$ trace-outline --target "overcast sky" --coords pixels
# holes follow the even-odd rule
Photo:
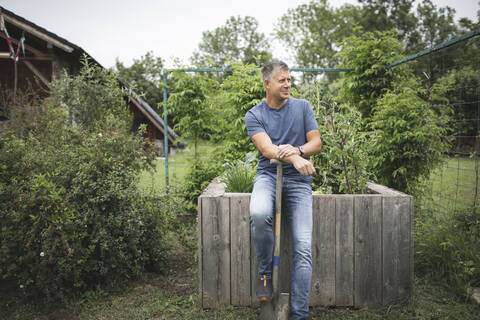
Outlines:
[[[289,9],[310,1],[307,0],[244,0],[240,1],[214,0],[95,0],[0,0],[1,6],[81,47],[105,67],[113,67],[116,57],[127,66],[131,64],[134,58],[138,58],[150,51],[166,60],[167,67],[173,67],[173,58],[179,58],[183,64],[189,64],[189,58],[202,39],[202,32],[224,25],[229,16],[254,16],[259,22],[259,30],[269,36],[276,22]],[[477,20],[478,0],[432,0],[437,6],[442,7],[447,5],[456,9],[456,18],[467,17],[475,21]],[[274,48],[274,56],[291,63],[293,62],[278,43]],[[331,6],[338,7],[345,3],[357,4],[356,0],[329,0]]]

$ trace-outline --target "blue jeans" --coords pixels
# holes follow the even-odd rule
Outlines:
[[[306,319],[308,314],[312,269],[312,251],[311,247],[312,231],[312,195],[311,184],[299,181],[298,177],[283,176],[282,215],[286,215],[290,233],[292,252],[290,307],[291,312],[290,319]],[[261,172],[256,175],[250,203],[250,219],[251,231],[256,251],[259,274],[270,278],[272,274],[272,265],[274,242],[273,226],[275,206],[276,188],[276,174],[268,172]]]

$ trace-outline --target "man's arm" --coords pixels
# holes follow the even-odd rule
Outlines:
[[[312,130],[306,133],[306,137],[307,143],[302,146],[304,150],[304,156],[309,156],[320,152],[322,148],[322,144],[320,136],[319,130]],[[300,155],[299,146],[293,146],[286,144],[288,145],[280,145],[277,155],[279,159],[283,160],[283,158],[293,154],[297,154]]]
[[[311,175],[315,173],[315,170],[311,162],[305,159],[299,155],[299,152],[293,152],[293,147],[289,145],[292,152],[286,152],[286,156],[284,151],[281,158],[279,156],[280,147],[273,144],[269,136],[264,132],[260,132],[252,136],[252,141],[256,147],[262,154],[265,157],[271,159],[276,159],[284,161],[293,164],[296,169],[303,175]],[[307,147],[310,153],[312,152],[317,144],[312,143],[312,145]],[[310,132],[316,131],[314,129],[307,134],[307,141],[308,141]],[[310,142],[307,142],[306,146]],[[321,141],[320,143],[320,149],[321,147]],[[305,149],[305,153],[308,151]],[[319,139],[319,133],[318,136]]]

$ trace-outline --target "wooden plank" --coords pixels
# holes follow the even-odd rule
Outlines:
[[[251,281],[250,268],[251,264],[250,259],[250,235],[249,212],[249,204],[250,196],[247,194],[237,194],[230,198],[230,227],[231,249],[231,304],[235,306],[250,306],[251,302],[251,290],[250,285]]]
[[[25,60],[21,60],[35,76],[37,76],[45,86],[47,86],[48,89],[51,89],[51,87],[50,83],[46,77],[29,61]]]
[[[399,257],[398,280],[398,287],[397,300],[403,300],[408,298],[412,292],[413,286],[413,282],[411,282],[411,264],[411,231],[413,227],[412,215],[411,214],[412,210],[411,205],[411,197],[401,197],[397,199],[398,203],[399,225],[398,229],[399,233],[398,237],[399,241],[398,246]]]
[[[335,234],[336,230],[335,217],[335,204],[336,206],[335,196],[329,195],[313,195],[313,224],[312,247],[312,262],[313,266],[310,303],[311,306],[330,306],[335,304],[335,255],[336,239]]]
[[[348,195],[344,196],[336,196],[336,247],[335,251],[336,255],[335,294],[335,306],[353,306],[354,280],[354,261],[353,257],[354,249],[353,235],[354,229],[354,200],[353,196]]]
[[[250,258],[251,266],[251,279],[250,284],[251,292],[250,297],[251,295],[251,306],[254,307],[259,307],[260,305],[259,301],[257,300],[255,292],[256,292],[256,281],[259,276],[258,268],[258,264],[256,256],[256,252],[253,239],[251,235],[251,228],[249,233],[250,237],[250,244],[251,260]]]
[[[407,196],[407,194],[401,192],[391,188],[371,182],[367,182],[366,186],[371,192],[381,194],[385,196],[398,196],[400,197]]]
[[[202,197],[202,208],[203,266],[202,274],[203,288],[203,308],[217,308],[220,306],[225,306],[231,304],[230,293],[230,232],[229,227],[230,225],[229,198],[225,197]]]
[[[47,42],[52,44],[68,53],[70,53],[75,49],[68,45],[56,39],[21,21],[4,13],[3,14],[6,21],[31,34]]]
[[[383,202],[383,278],[384,285],[383,303],[397,302],[407,298],[412,294],[413,287],[413,202],[411,197],[384,197]]]
[[[198,199],[197,209],[198,211],[198,263],[199,273],[198,271],[199,279],[199,287],[200,301],[202,305],[202,308],[206,306],[203,305],[203,249],[203,243],[202,236],[203,238],[202,227],[202,197],[201,195]]]
[[[382,248],[381,244],[382,238],[382,196],[356,195],[355,200],[355,264],[355,272],[354,276],[355,282],[355,292],[354,303],[355,307],[374,306],[382,304]]]

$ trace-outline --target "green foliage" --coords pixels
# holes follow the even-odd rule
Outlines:
[[[315,191],[323,193],[358,193],[363,192],[366,182],[373,177],[368,171],[370,159],[370,149],[375,142],[372,135],[362,131],[362,119],[358,110],[346,104],[339,104],[321,90],[319,84],[315,83],[307,93],[307,98],[311,103],[316,116],[323,145],[322,152],[311,157],[312,162],[319,172],[313,179],[313,187]]]
[[[368,32],[359,37],[353,36],[345,39],[343,43],[341,52],[338,54],[342,60],[342,67],[352,70],[344,75],[344,82],[340,91],[340,99],[345,102],[358,107],[364,118],[369,118],[372,114],[372,110],[376,104],[378,98],[387,91],[393,88],[394,83],[403,78],[406,72],[404,66],[399,66],[395,68],[388,68],[389,64],[398,60],[403,49],[402,44],[394,38],[392,32],[374,33]]]
[[[208,102],[208,95],[215,90],[218,86],[216,81],[200,74],[191,75],[186,73],[179,72],[175,74],[175,92],[171,94],[168,100],[168,114],[172,115],[176,123],[174,128],[185,138],[193,138],[195,146],[195,159],[197,159],[197,147],[199,138],[207,136],[214,124],[214,115],[213,108]]]
[[[163,103],[163,89],[162,91],[163,79],[162,70],[164,62],[162,58],[154,56],[152,52],[147,52],[145,55],[140,57],[140,59],[134,59],[131,66],[127,67],[117,59],[115,65],[119,79],[127,84],[143,95],[144,99],[151,107],[156,108],[158,103]]]
[[[360,18],[360,10],[357,6],[349,5],[345,5],[336,10],[329,5],[327,0],[321,0],[319,1],[313,1],[288,10],[286,14],[281,17],[278,23],[275,27],[275,35],[290,48],[295,54],[296,60],[299,65],[305,67],[334,67],[338,62],[338,58],[334,56],[337,51],[335,44],[351,33],[356,21]]]
[[[448,40],[457,35],[457,31],[458,29],[455,23],[455,9],[449,7],[437,8],[435,4],[430,0],[424,0],[417,6],[418,22],[419,28],[418,32],[421,37],[420,43],[415,47],[415,51],[420,51],[424,49],[430,48],[438,44]]]
[[[417,44],[419,40],[418,29],[417,31],[418,19],[413,11],[414,2],[410,0],[385,0],[381,1],[371,0],[358,0],[362,5],[361,9],[362,13],[359,21],[358,22],[365,30],[370,32],[377,31],[382,31],[395,30],[396,32],[395,37],[404,44],[407,48],[411,48]]]
[[[197,161],[192,163],[186,177],[184,181],[184,196],[187,203],[187,210],[191,213],[197,212],[198,198],[202,193],[203,191],[213,179],[217,177],[221,174],[223,170],[220,164],[214,160],[218,157],[212,156],[211,160],[203,161]]]
[[[459,295],[466,296],[469,288],[480,286],[480,220],[477,208],[458,210],[452,213],[443,214],[428,209],[417,210],[415,231],[415,265],[416,273],[422,276],[428,276],[443,283],[448,286]]]
[[[251,193],[253,189],[253,185],[256,174],[256,168],[253,164],[255,163],[256,157],[256,153],[251,152],[246,154],[245,161],[238,160],[235,164],[227,161],[224,165],[225,170],[221,178],[226,184],[226,192],[230,192]]]
[[[216,28],[212,31],[204,31],[202,37],[202,41],[199,45],[199,50],[194,53],[191,59],[194,64],[202,66],[219,67],[224,67],[228,65],[232,62],[238,62],[256,64],[263,64],[271,60],[270,46],[264,34],[258,32],[258,22],[254,17],[248,16],[242,17],[238,16],[236,17],[232,16],[226,21],[225,25]]]
[[[59,80],[53,83],[53,87],[58,95],[62,104],[68,109],[70,120],[79,125],[90,130],[94,130],[98,127],[102,126],[106,117],[113,116],[125,125],[130,126],[132,117],[129,111],[125,106],[125,101],[127,94],[119,85],[115,76],[112,72],[90,62],[86,56],[81,59],[82,67],[77,76],[68,76],[65,70],[64,76]]]
[[[161,199],[143,197],[136,188],[139,171],[150,166],[154,158],[153,145],[139,135],[134,136],[130,133],[128,119],[121,110],[127,109],[118,87],[113,87],[109,73],[94,73],[92,66],[85,64],[80,76],[66,78],[55,84],[60,95],[46,100],[37,108],[32,120],[35,125],[23,140],[15,135],[15,130],[8,125],[0,139],[0,236],[1,240],[0,255],[0,287],[9,288],[8,294],[25,298],[36,297],[50,301],[60,299],[79,291],[91,290],[97,287],[112,288],[138,275],[147,268],[159,271],[168,251],[162,239],[172,212],[161,208]],[[79,110],[92,110],[92,114],[82,117]],[[69,114],[76,114],[75,124],[71,124]],[[94,110],[99,102],[106,103],[98,106],[102,113]],[[94,94],[106,94],[96,100]]]
[[[252,65],[236,64],[232,75],[227,78],[221,87],[225,97],[225,109],[226,125],[223,129],[222,138],[224,142],[224,146],[222,154],[223,156],[222,160],[232,161],[243,158],[247,152],[257,152],[249,137],[246,129],[245,120],[245,115],[247,111],[262,101],[265,97],[265,90],[259,69]]]
[[[428,104],[417,94],[422,91],[419,83],[415,78],[411,78],[406,81],[397,84],[393,90],[388,92],[379,99],[369,127],[378,135],[378,140],[373,149],[374,159],[373,168],[380,183],[405,192],[415,194],[419,182],[428,177],[433,169],[439,164],[443,157],[443,153],[447,150],[448,145],[442,138],[447,131],[447,117],[437,115]]]

